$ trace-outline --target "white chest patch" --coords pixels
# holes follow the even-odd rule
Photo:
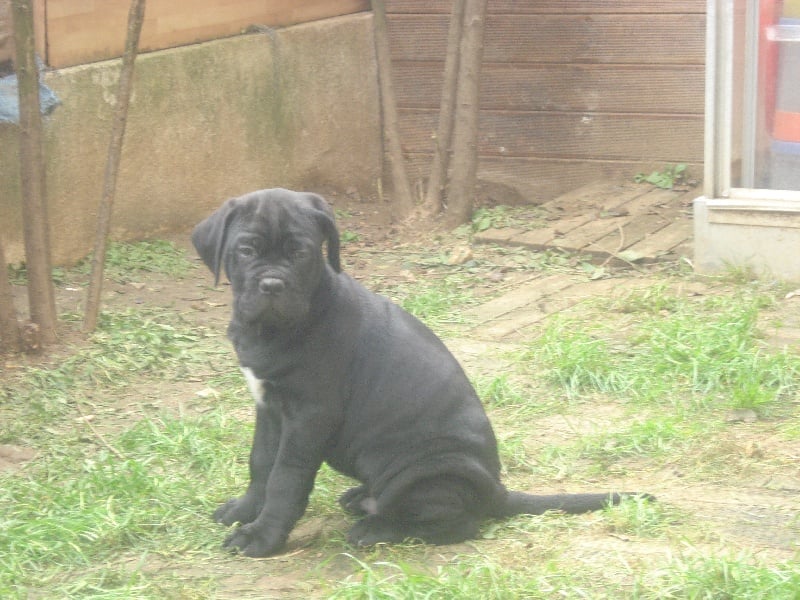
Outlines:
[[[265,389],[264,380],[257,378],[251,369],[244,367],[241,368],[245,378],[248,388],[256,403],[257,404],[262,405],[266,403],[264,395],[265,393]]]

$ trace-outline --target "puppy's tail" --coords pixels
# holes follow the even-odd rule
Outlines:
[[[538,515],[548,511],[560,511],[570,514],[577,514],[599,510],[608,505],[618,505],[624,497],[634,497],[654,501],[655,497],[649,494],[632,492],[612,493],[557,494],[551,495],[534,495],[521,492],[509,491],[506,497],[505,503],[498,507],[493,517],[504,518],[522,514]]]

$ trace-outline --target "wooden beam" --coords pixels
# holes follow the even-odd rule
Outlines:
[[[150,0],[142,32],[141,51],[149,51],[204,41],[239,34],[252,25],[279,27],[363,11],[369,8],[369,0],[236,0]],[[46,0],[48,65],[60,67],[122,56],[127,15],[127,0]]]

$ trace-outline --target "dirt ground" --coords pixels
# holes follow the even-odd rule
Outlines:
[[[683,482],[679,466],[668,464],[655,471],[634,464],[623,480],[605,479],[603,485],[647,490],[709,529],[709,544],[719,544],[728,539],[749,548],[755,555],[773,560],[792,560],[800,548],[800,440],[789,441],[775,434],[768,423],[743,420],[730,429],[731,459],[747,466],[733,479],[710,480],[704,486]],[[326,194],[337,211],[340,230],[349,241],[342,246],[345,270],[379,292],[386,282],[414,281],[427,277],[426,265],[415,258],[439,253],[447,260],[464,250],[465,240],[443,232],[421,240],[416,232],[393,227],[384,206],[345,194]],[[302,598],[325,596],[308,577],[344,577],[351,569],[351,561],[344,555],[329,557],[308,546],[308,542],[344,530],[346,520],[314,517],[302,520],[291,538],[287,554],[257,562],[222,555],[218,561],[201,563],[195,574],[182,572],[182,576],[215,576],[221,585],[219,598],[268,597]],[[498,299],[525,288],[535,293],[545,279],[510,267],[492,255],[492,246],[475,245],[467,250],[471,255],[497,264],[483,273],[473,292],[478,297],[484,294],[493,300],[472,309],[480,325],[446,340],[467,369],[496,359],[498,349],[511,349],[519,340],[509,333],[533,326],[529,302],[523,325],[507,327],[512,310],[495,316]],[[169,307],[204,325],[223,331],[229,318],[230,296],[227,285],[211,290],[209,273],[200,267],[188,277],[176,282],[155,274],[130,283],[110,283],[104,291],[104,302],[108,307],[151,306]],[[605,267],[604,281],[591,286],[577,271],[580,261],[567,259],[563,273],[552,276],[565,279],[572,290],[570,308],[601,293],[612,294],[624,286],[647,285],[660,274],[660,265],[642,269]],[[613,406],[596,405],[581,415],[546,417],[531,423],[531,445],[540,445],[578,432],[613,427],[620,416]],[[634,564],[646,563],[650,557],[670,552],[669,545],[658,540],[642,541],[607,534],[587,533],[574,551],[576,562],[590,561],[598,552],[613,553]],[[508,554],[511,561],[521,548],[492,539],[444,547],[417,547],[404,557],[418,564],[445,564],[461,554],[478,554],[499,543],[499,555]],[[800,332],[800,297],[791,296],[773,310],[771,317],[785,324],[775,344],[797,344],[796,332]],[[0,470],[17,470],[36,455],[31,449],[0,445]],[[182,410],[197,390],[190,385],[185,389],[174,388],[151,390],[152,397]],[[85,290],[82,286],[59,287],[57,300],[60,312],[82,310]],[[683,287],[684,294],[712,294],[724,284],[713,281],[693,281]],[[144,567],[148,572],[165,572],[186,568],[154,554]],[[44,359],[8,357],[0,364],[0,379],[5,374]],[[544,293],[536,304],[543,316],[564,308]],[[171,237],[176,244],[191,251],[187,231]],[[533,489],[537,483],[516,478],[513,485]],[[78,335],[64,331],[64,345],[78,342]],[[535,533],[522,538],[522,543],[535,543]],[[490,331],[505,319],[501,334]],[[755,468],[752,464],[765,456],[769,460]],[[502,435],[502,415],[495,424]],[[109,430],[114,430],[119,423],[108,423]],[[49,361],[62,352],[56,348]],[[380,549],[370,559],[380,559]],[[23,305],[21,292],[17,306]]]

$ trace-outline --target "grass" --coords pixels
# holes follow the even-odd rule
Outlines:
[[[475,362],[469,373],[494,423],[509,488],[530,490],[639,489],[656,492],[657,503],[633,498],[594,514],[570,516],[555,513],[484,522],[478,540],[446,547],[406,544],[363,550],[351,548],[344,541],[350,519],[343,516],[335,499],[353,482],[325,467],[320,471],[300,533],[282,557],[256,561],[226,554],[219,548],[226,531],[208,518],[218,503],[245,490],[252,425],[251,402],[224,335],[171,308],[106,309],[95,335],[50,359],[3,372],[0,382],[0,443],[33,449],[37,456],[18,471],[0,472],[0,598],[187,599],[290,597],[355,599],[466,598],[795,599],[800,588],[799,545],[762,541],[771,537],[800,540],[800,523],[784,514],[799,509],[792,493],[779,491],[797,471],[800,358],[795,351],[770,349],[764,342],[763,316],[774,313],[782,294],[741,278],[728,278],[719,293],[689,298],[670,291],[680,272],[640,293],[582,304],[578,310],[547,318],[539,335],[495,361]],[[415,258],[416,279],[384,283],[384,290],[445,336],[467,336],[465,310],[492,296],[478,291],[498,268],[524,275],[547,269],[572,269],[573,276],[588,276],[579,260],[484,248],[469,264],[448,266],[437,252]],[[174,266],[183,262],[189,276],[189,261],[167,244],[149,243],[121,251],[114,276],[122,281],[175,276]],[[729,423],[725,417],[732,409],[751,409],[758,417],[753,423]],[[73,270],[62,274],[67,283],[83,275]],[[66,328],[80,320],[64,315]],[[755,526],[764,537],[747,538]],[[762,505],[766,494],[777,507]]]
[[[107,251],[104,273],[107,278],[117,280],[126,280],[138,273],[159,273],[174,278],[181,278],[187,276],[195,266],[187,258],[185,253],[171,242],[163,240],[152,240],[129,243],[116,242],[109,245]]]
[[[764,307],[762,298],[740,296],[720,300],[713,298],[700,302],[672,299],[655,313],[646,313],[633,325],[625,339],[619,340],[618,331],[608,331],[595,324],[586,325],[557,319],[551,322],[540,337],[532,343],[524,359],[544,368],[546,379],[572,397],[594,392],[620,395],[631,399],[681,405],[687,401],[702,406],[724,405],[729,408],[750,409],[765,414],[780,401],[793,396],[800,388],[800,358],[796,353],[768,351],[761,342],[757,322],[758,312]]]
[[[337,600],[402,600],[420,598],[448,600],[459,598],[528,599],[571,598],[628,598],[640,600],[679,599],[779,599],[792,600],[797,598],[800,568],[797,564],[755,565],[750,561],[740,558],[706,557],[678,558],[671,561],[651,581],[637,580],[630,584],[621,584],[602,572],[565,573],[564,566],[552,561],[510,569],[485,558],[459,560],[434,569],[426,569],[402,563],[381,562],[369,563],[351,556],[357,571],[338,584],[328,597]]]
[[[53,582],[52,598],[85,579],[81,572],[91,565],[113,562],[121,555],[151,551],[191,553],[210,548],[214,528],[206,515],[214,503],[198,480],[210,477],[230,486],[234,474],[229,466],[236,464],[234,449],[247,444],[241,428],[221,411],[188,421],[163,415],[155,420],[141,420],[116,438],[114,443],[122,458],[100,448],[88,454],[86,448],[77,445],[52,449],[23,476],[5,478],[0,494],[0,503],[5,507],[0,525],[0,545],[4,550],[0,573],[0,595],[11,598],[14,590],[24,593]]]
[[[120,282],[126,282],[144,273],[156,273],[175,278],[185,278],[195,267],[183,251],[172,242],[164,240],[150,240],[133,242],[111,242],[107,247],[104,268],[104,278]],[[53,268],[52,277],[55,284],[61,285],[73,280],[75,274],[89,274],[91,270],[91,255],[70,270],[59,267]],[[10,280],[17,285],[24,285],[27,281],[27,272],[24,264],[9,266]]]

